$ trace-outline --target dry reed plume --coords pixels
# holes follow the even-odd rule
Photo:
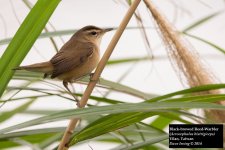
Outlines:
[[[215,84],[216,82],[211,72],[209,72],[201,60],[198,54],[195,49],[191,46],[191,44],[186,41],[181,34],[177,31],[175,27],[170,24],[168,20],[162,15],[152,3],[150,0],[144,0],[144,1],[146,5],[149,9],[157,25],[158,25],[159,31],[164,42],[167,48],[167,52],[171,59],[172,64],[173,62],[173,67],[178,71],[182,73],[182,78],[186,79],[188,85],[191,87],[210,84]],[[213,110],[207,110],[206,113],[207,118],[212,120],[216,122],[224,123],[225,121],[225,111]],[[205,93],[203,94],[222,94],[222,90],[212,90]],[[224,105],[225,101],[219,101],[221,102],[216,102],[219,104]]]

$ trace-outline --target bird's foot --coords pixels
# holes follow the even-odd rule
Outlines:
[[[43,79],[47,78],[47,77],[50,75],[46,73],[43,75]]]
[[[78,108],[81,108],[81,105],[79,100],[78,99],[74,100],[76,101],[76,104]]]
[[[73,97],[76,102],[77,107],[80,108],[81,108],[80,102],[78,98],[72,93],[68,86],[68,82],[67,81],[63,81],[63,84],[64,86],[72,97]]]
[[[77,102],[76,104],[78,108],[81,108],[81,106],[80,102]]]
[[[79,97],[77,97],[73,94],[71,92],[71,94],[73,97],[75,101],[78,108],[81,108],[80,101],[78,98]]]
[[[89,76],[90,76],[90,80],[88,81],[92,82],[96,82],[100,83],[100,80],[98,79],[96,80],[92,79],[94,74],[95,73],[90,73]]]

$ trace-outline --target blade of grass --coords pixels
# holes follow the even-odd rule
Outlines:
[[[37,129],[29,130],[14,132],[6,134],[2,134],[0,135],[0,139],[5,139],[18,137],[29,136],[27,135],[41,134],[52,133],[63,132],[65,129],[65,127],[56,127],[52,128],[47,128]]]
[[[225,94],[208,94],[206,95],[201,95],[191,96],[179,98],[167,99],[166,99],[162,101],[171,102],[198,102],[196,101],[203,102],[215,102],[224,98],[225,100]]]
[[[161,113],[161,112],[140,112],[136,113],[132,113],[114,114],[105,116],[93,122],[86,127],[82,130],[73,136],[72,139],[69,144],[72,145],[73,145],[81,141],[96,137],[103,134],[125,127],[138,122],[146,118],[157,115],[161,115],[165,114],[165,112]],[[167,112],[167,114],[168,115],[164,116],[174,120],[177,120],[184,123],[191,123],[181,118],[180,119],[178,115],[173,113],[174,112]]]
[[[15,143],[18,143],[19,145],[27,147],[33,150],[41,150],[38,146],[31,143],[27,141],[20,138],[12,138],[14,139],[9,139],[9,141],[11,141]]]
[[[56,52],[58,52],[58,48],[56,43],[54,39],[52,38],[54,37],[49,37],[50,40]],[[27,7],[31,10],[32,6],[33,7],[31,3],[27,0],[22,0]],[[47,34],[49,31],[47,27],[44,28],[44,29]],[[53,26],[52,23],[51,25]],[[50,22],[49,23],[50,25]]]
[[[213,121],[208,121],[208,119],[206,118],[204,118],[200,116],[195,115],[185,111],[186,112],[182,111],[178,111],[174,110],[175,111],[168,112],[168,113],[170,117],[166,116],[168,115],[164,113],[165,114],[161,113],[154,121],[152,121],[150,125],[160,130],[162,130],[170,124],[168,123],[170,123],[175,120],[179,121],[183,123],[189,124],[193,124],[193,122],[185,120],[185,119],[180,118],[180,116],[184,116],[189,118],[190,119],[194,120],[198,119],[198,121],[200,120],[204,121],[207,120],[207,122],[211,122]],[[171,114],[172,113],[174,114]]]
[[[59,141],[61,138],[63,134],[64,133],[59,133],[55,135],[49,138],[48,138],[45,140],[38,144],[41,149],[45,149],[52,144]]]
[[[46,33],[41,33],[38,38],[39,39],[53,37],[60,36],[71,35],[75,33],[77,33],[75,32],[79,29],[71,29],[67,30],[62,30],[54,31]],[[10,43],[10,42],[12,39],[12,37],[8,38],[7,38],[0,40],[0,45],[4,45]],[[125,29],[131,30],[135,29],[139,29],[139,27],[128,27]],[[113,30],[116,30],[117,28],[118,27],[114,27]],[[151,27],[146,27],[144,28],[148,29]],[[110,27],[105,27],[108,28],[112,28]]]
[[[33,143],[35,146],[35,144],[43,142],[44,140],[49,138],[55,135],[56,134],[58,133],[44,133],[42,134],[37,134],[29,135],[22,137],[21,138],[21,139],[29,142],[29,143]],[[14,147],[17,147],[18,149],[19,144],[16,143],[12,141],[9,140],[11,139],[1,139],[0,142],[0,148],[3,149]]]
[[[31,10],[30,12],[25,19],[7,48],[4,53],[0,60],[0,84],[1,82],[0,91],[0,97],[1,97],[8,83],[13,75],[14,72],[11,70],[20,64],[30,49],[47,22],[51,15],[54,11],[60,1],[61,0],[55,0],[49,1],[43,0],[39,0]]]
[[[44,94],[46,94],[50,96],[51,94],[51,96],[54,95],[58,96],[67,100],[74,101],[74,99],[70,98],[67,97],[62,95],[62,93],[66,93],[66,92],[55,90],[46,89],[36,88],[32,88],[28,87],[24,88],[18,87],[8,87],[8,90],[18,90],[19,89],[24,90],[28,90],[38,92]],[[47,91],[61,92],[60,93],[60,94],[48,92]]]
[[[155,94],[151,94],[145,93],[136,89],[130,87],[125,85],[122,85],[122,84],[111,81],[101,78],[98,80],[100,80],[99,82],[105,86],[107,86],[113,89],[113,90],[117,90],[121,92],[124,92],[130,94],[134,96],[137,96],[141,98],[146,99],[152,98],[157,96],[159,96]]]
[[[167,126],[170,122],[175,121],[171,118],[168,118],[163,116],[159,116],[151,123],[151,127],[152,125],[153,127],[163,130],[166,126],[167,128]]]
[[[69,144],[71,146],[81,141],[82,141],[93,138],[100,135],[113,131],[118,129],[129,125],[140,121],[144,119],[153,115],[155,114],[153,113],[149,112],[151,113],[128,113],[118,114],[108,115],[97,120],[90,124],[81,131],[73,136],[70,141]]]
[[[0,105],[0,109],[7,103],[11,101],[17,94],[21,92],[22,88],[24,87],[26,87],[35,82],[35,80],[27,80],[29,81],[24,81],[26,82],[19,86],[22,87],[21,89],[16,90],[18,91],[13,91],[13,92],[9,98],[3,101],[1,101],[2,103]],[[8,91],[8,87],[5,92],[5,95],[9,95],[12,91]],[[31,99],[35,99],[34,96],[33,98],[29,98]]]
[[[213,13],[205,17],[204,17],[201,19],[193,23],[184,29],[183,28],[183,32],[187,32],[197,27],[210,20],[222,13],[224,11],[220,11]]]
[[[151,60],[154,58],[146,57],[135,57],[131,58],[127,58],[121,59],[109,60],[107,63],[107,65],[115,65],[123,63],[127,63],[141,61],[146,61]]]
[[[42,95],[38,95],[26,96],[14,98],[11,98],[10,101],[7,102],[19,101],[18,100],[30,99],[43,97],[47,97],[50,95],[44,94]],[[0,103],[3,103],[7,100],[2,100],[1,98]],[[22,88],[21,90],[23,90]]]
[[[129,94],[143,99],[149,99],[157,96],[159,95],[153,94],[145,93],[141,91],[127,86],[116,82],[111,81],[101,78],[100,78],[97,86],[105,88],[109,88],[114,90],[117,91]],[[22,71],[17,71],[19,72],[16,72],[13,78],[16,79],[22,79],[27,80],[28,78],[32,79],[33,78],[39,78],[41,79],[43,75],[35,73]],[[85,83],[85,84],[89,82],[90,81],[89,77],[84,77],[86,78],[81,79],[81,83]],[[79,82],[80,81],[76,82],[79,83]]]
[[[0,117],[1,119],[0,118],[0,123],[1,123],[9,119],[16,114],[20,113],[26,110],[35,100],[34,98],[33,100],[31,100],[20,106],[11,111],[1,113]]]
[[[188,94],[192,93],[205,91],[219,89],[225,88],[225,84],[211,84],[207,85],[204,85],[191,88],[187,89],[174,92],[164,95],[160,96],[147,100],[149,102],[153,102],[162,100],[168,98],[175,96],[186,94]]]
[[[70,35],[76,32],[78,30],[74,29],[69,29],[71,30],[62,30],[56,31],[45,33],[41,33],[38,38],[39,39],[53,37],[57,36]],[[4,45],[10,43],[12,39],[13,38],[8,38],[0,40],[0,45]]]
[[[154,120],[150,125],[158,129],[162,130],[166,127],[168,122],[174,121],[178,121],[182,123],[189,124],[194,123],[187,120],[181,118],[180,116],[183,115],[181,112],[168,112],[167,114],[163,113],[159,113],[159,117]]]
[[[156,137],[150,139],[146,139],[148,140],[142,142],[138,142],[132,145],[128,146],[123,146],[117,147],[114,149],[111,150],[133,150],[142,148],[146,146],[147,146],[160,142],[169,138],[170,137],[166,134],[162,134],[164,135],[160,135]]]
[[[197,40],[202,42],[210,46],[223,53],[224,54],[225,54],[225,50],[219,46],[213,43],[202,38],[198,37],[197,36],[186,33],[183,33],[186,35]]]
[[[79,117],[79,118],[87,116],[91,116],[107,114],[125,113],[130,112],[148,112],[157,111],[161,112],[168,111],[168,109],[178,109],[191,108],[212,109],[216,109],[225,110],[225,106],[220,105],[212,103],[196,102],[157,102],[153,103],[134,103],[118,104],[107,106],[93,106],[89,108],[77,109],[67,110],[57,113],[35,119],[13,126],[0,130],[0,133],[4,133],[35,125],[43,123],[51,122],[59,120],[62,120],[70,118],[74,118]]]

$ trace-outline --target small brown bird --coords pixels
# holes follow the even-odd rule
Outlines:
[[[77,99],[72,93],[68,87],[68,83],[72,83],[71,82],[89,74],[95,69],[98,63],[100,58],[100,54],[99,49],[101,40],[103,35],[107,32],[113,30],[113,28],[108,28],[104,29],[94,26],[85,26],[79,30],[73,35],[69,41],[64,44],[58,53],[49,61],[33,64],[26,66],[21,66],[14,69],[15,70],[25,70],[35,72],[39,72],[44,73],[44,78],[50,75],[52,79],[53,78],[57,78],[63,81],[63,85],[68,91],[75,99],[78,105],[80,104]]]

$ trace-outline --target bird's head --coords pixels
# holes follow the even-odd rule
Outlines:
[[[95,26],[89,25],[91,26],[86,26],[82,28],[75,33],[76,37],[77,38],[90,42],[97,44],[99,46],[103,35],[107,32],[113,30],[113,28],[100,28]]]

